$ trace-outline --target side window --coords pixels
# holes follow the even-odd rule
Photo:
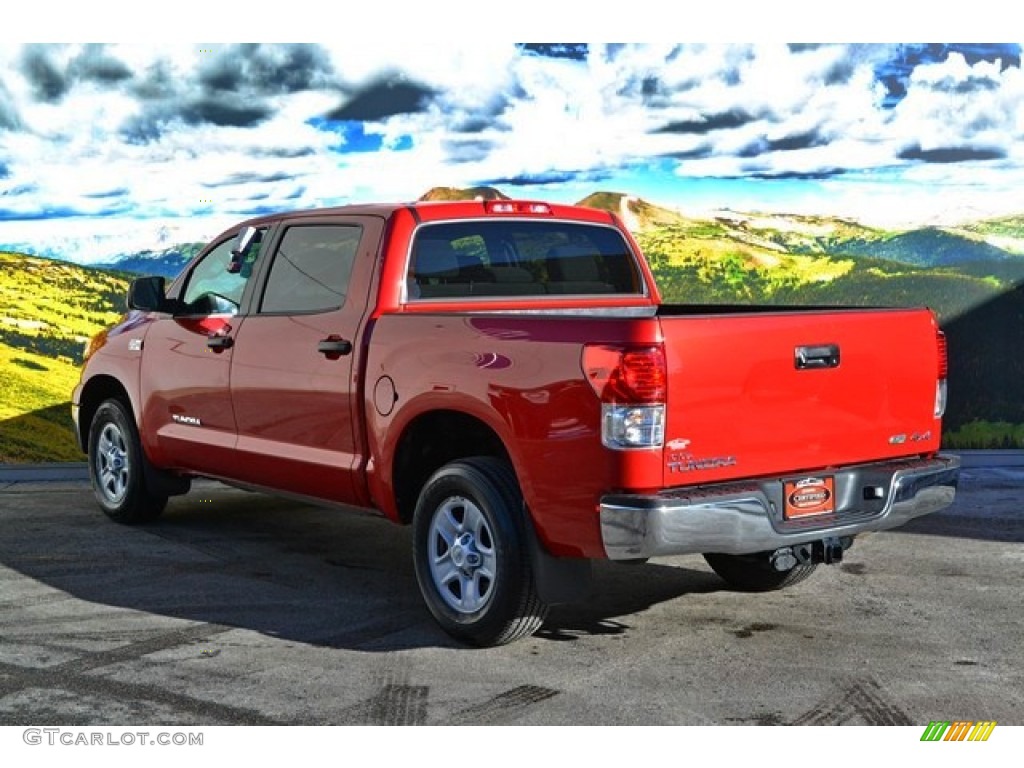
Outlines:
[[[298,225],[287,228],[275,255],[259,311],[266,313],[292,313],[319,312],[340,308],[344,303],[350,277],[363,228],[356,225]]]
[[[182,295],[183,308],[179,313],[189,315],[234,314],[238,312],[246,285],[252,274],[254,264],[260,251],[262,234],[266,231],[261,229],[261,235],[249,250],[240,270],[231,271],[232,250],[236,242],[235,238],[230,238],[214,248],[193,268]]]

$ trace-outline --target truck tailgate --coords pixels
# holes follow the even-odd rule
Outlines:
[[[816,471],[836,466],[935,452],[940,444],[940,423],[934,414],[940,357],[936,321],[927,309],[825,309],[703,308],[698,315],[681,307],[663,306],[659,312],[669,374],[664,471],[664,486],[699,484],[730,479]]]

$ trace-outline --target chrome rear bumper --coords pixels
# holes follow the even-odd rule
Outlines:
[[[695,553],[748,554],[833,537],[842,537],[897,527],[914,518],[942,509],[953,502],[959,474],[960,457],[943,453],[929,459],[893,461],[839,468],[825,472],[835,478],[836,513],[792,520],[782,519],[782,478],[671,489],[656,495],[609,495],[601,499],[600,521],[604,550],[610,559],[633,559]]]

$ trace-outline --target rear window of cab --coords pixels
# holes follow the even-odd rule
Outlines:
[[[644,284],[634,256],[622,234],[614,227],[573,222],[495,219],[423,224],[416,232],[411,251],[406,285],[409,299],[492,297],[540,297],[554,295],[644,295]]]

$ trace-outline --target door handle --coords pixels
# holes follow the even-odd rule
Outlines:
[[[335,336],[331,336],[318,342],[318,352],[324,354],[328,359],[335,360],[342,356],[350,354],[352,350],[352,343],[348,340]]]
[[[795,368],[799,370],[837,368],[840,363],[840,347],[835,344],[800,346],[795,348],[794,361]]]
[[[206,346],[218,353],[233,346],[233,338],[229,336],[214,335],[207,338]]]

